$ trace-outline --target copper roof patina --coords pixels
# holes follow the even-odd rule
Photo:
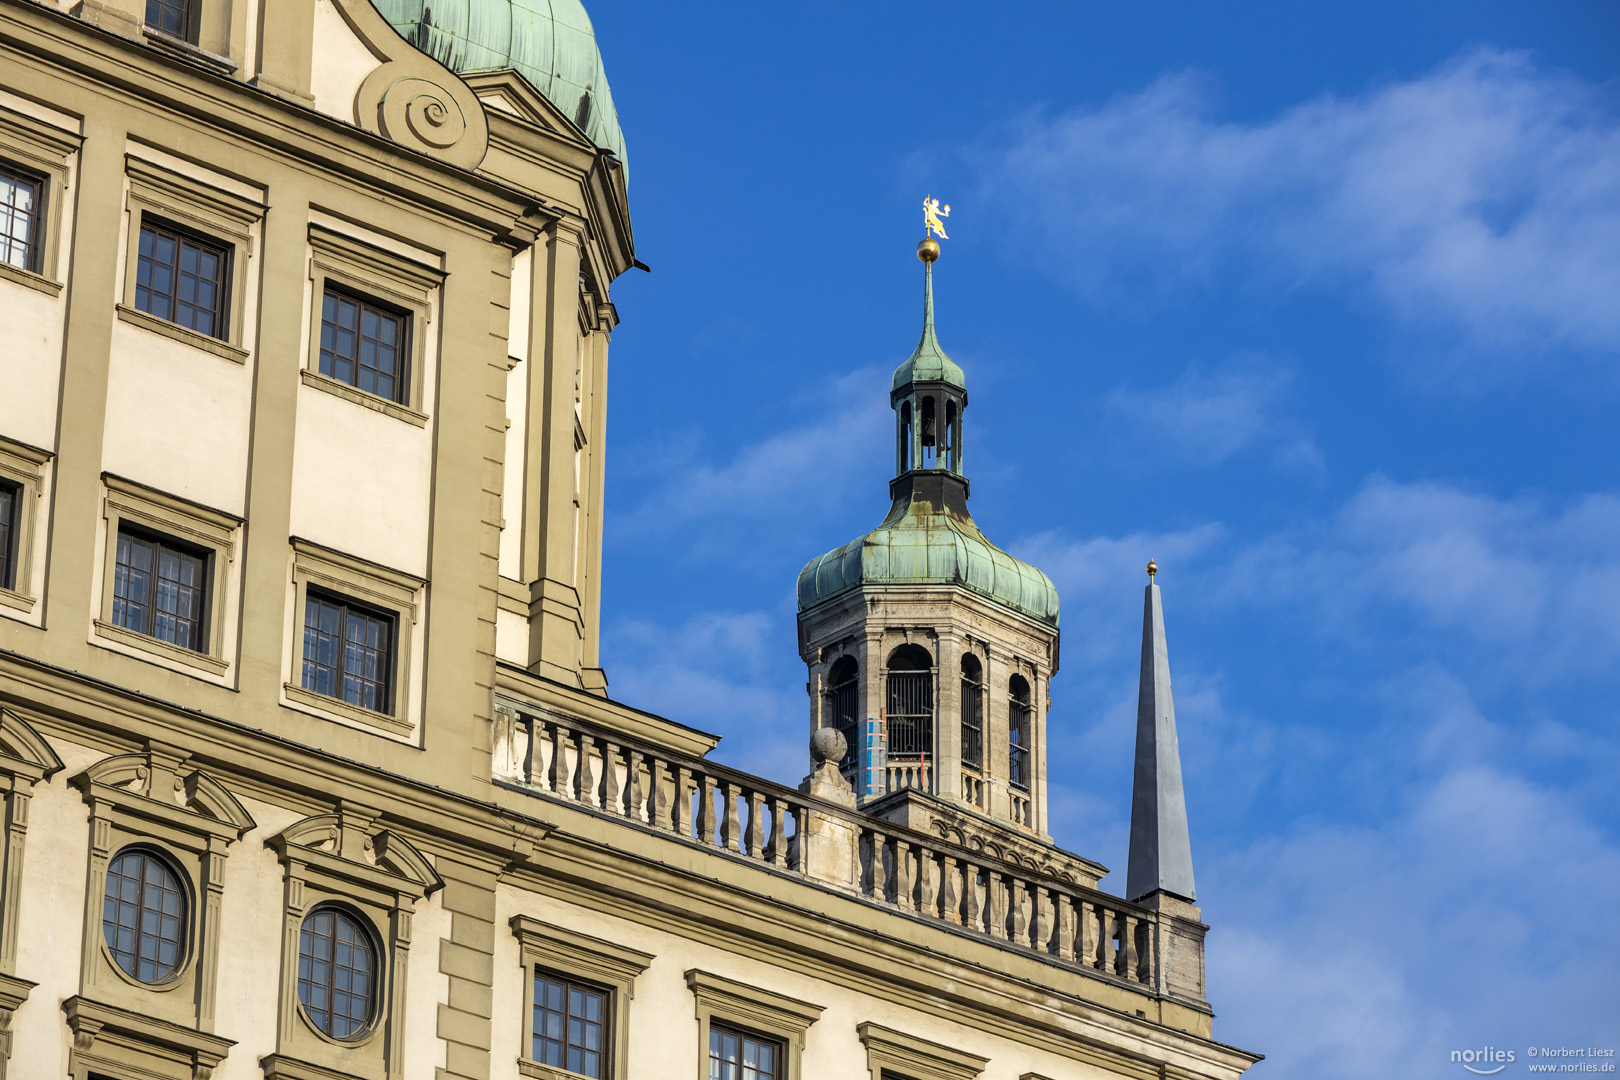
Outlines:
[[[950,467],[905,469],[891,483],[891,510],[877,529],[809,562],[800,573],[797,584],[798,608],[802,612],[858,587],[894,585],[951,585],[966,588],[1027,616],[1057,626],[1060,604],[1055,586],[1041,570],[1002,551],[986,538],[967,509],[967,481]],[[919,394],[958,396],[966,407],[965,373],[941,348],[935,334],[931,260],[925,260],[925,302],[923,334],[913,354],[894,372],[891,402],[898,411]],[[905,446],[907,420],[901,418],[901,440]]]
[[[1057,626],[1060,603],[1055,585],[1040,569],[1006,554],[987,539],[969,515],[929,496],[925,477],[918,477],[911,490],[899,493],[887,518],[877,529],[809,562],[797,578],[798,607],[801,612],[862,585],[957,585],[987,597],[1032,618]]]
[[[457,0],[447,3],[425,0],[371,0],[377,9],[406,41],[460,75],[514,69],[580,128],[595,145],[613,153],[628,170],[625,143],[590,20],[579,0]]]

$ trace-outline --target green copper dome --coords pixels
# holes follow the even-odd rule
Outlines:
[[[376,8],[409,43],[459,74],[515,69],[580,128],[595,145],[612,153],[627,167],[626,149],[591,23],[580,0],[371,0]]]
[[[800,573],[797,586],[799,611],[804,611],[855,587],[866,585],[959,585],[1030,617],[1056,626],[1060,602],[1055,586],[1042,571],[1003,552],[985,537],[957,497],[957,478],[925,474],[903,479],[889,515],[877,529],[808,563]]]

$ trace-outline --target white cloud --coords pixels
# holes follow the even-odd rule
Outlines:
[[[1352,97],[1325,96],[1255,123],[1216,119],[1199,78],[1181,74],[1102,105],[1029,120],[1005,144],[981,153],[985,203],[1007,208],[1009,238],[1086,292],[1123,300],[1238,273],[1249,281],[1359,286],[1409,326],[1460,330],[1473,345],[1505,359],[1541,351],[1548,344],[1612,355],[1620,351],[1620,120],[1608,90],[1539,69],[1524,55],[1480,50],[1415,79],[1385,83]]]
[[[706,548],[717,543],[716,535],[737,536],[741,523],[754,530],[765,524],[797,527],[809,512],[828,511],[847,505],[857,484],[869,486],[876,500],[883,495],[882,472],[892,462],[887,447],[894,416],[888,406],[887,375],[874,367],[849,373],[819,387],[817,394],[769,406],[780,422],[773,434],[741,446],[724,461],[703,461],[689,448],[652,461],[647,470],[666,476],[665,482],[615,523],[615,534],[638,540],[650,532],[666,538],[685,530],[693,545]],[[656,450],[643,445],[635,451],[645,459]],[[728,523],[717,531],[715,522]]]
[[[1180,464],[1211,468],[1248,449],[1261,445],[1271,448],[1273,464],[1288,471],[1322,472],[1322,455],[1302,423],[1291,416],[1294,374],[1290,369],[1259,357],[1237,357],[1211,372],[1192,365],[1165,387],[1142,388],[1116,387],[1102,400],[1134,457],[1169,458]]]

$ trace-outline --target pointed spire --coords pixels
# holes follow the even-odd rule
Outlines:
[[[1192,903],[1196,899],[1185,801],[1159,586],[1152,580],[1158,566],[1149,562],[1150,582],[1145,590],[1143,637],[1126,897],[1134,902],[1160,889]]]

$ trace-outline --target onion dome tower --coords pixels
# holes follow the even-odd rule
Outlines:
[[[969,483],[963,472],[965,413],[969,398],[962,369],[943,351],[936,336],[932,273],[940,246],[930,235],[917,248],[924,267],[923,329],[916,348],[894,373],[890,401],[895,413],[896,476],[890,481],[891,508],[878,528],[809,562],[800,573],[797,587],[800,652],[808,667],[812,733],[828,726],[844,735],[848,749],[841,766],[866,811],[978,846],[992,845],[1004,852],[1037,845],[1033,858],[1050,863],[1046,823],[1046,725],[1048,681],[1059,665],[1058,595],[1047,575],[999,549],[986,537],[968,511]]]

